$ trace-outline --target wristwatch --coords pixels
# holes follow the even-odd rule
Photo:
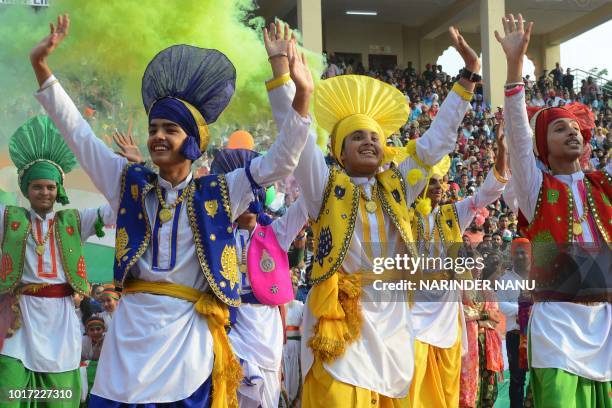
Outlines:
[[[482,77],[479,75],[470,71],[465,68],[464,67],[461,71],[461,78],[464,78],[471,82],[476,83],[478,83],[482,81]]]

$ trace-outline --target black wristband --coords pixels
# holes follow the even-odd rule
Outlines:
[[[476,83],[478,83],[482,81],[482,77],[479,75],[470,71],[465,68],[464,67],[461,71],[461,78],[464,78],[471,82]]]

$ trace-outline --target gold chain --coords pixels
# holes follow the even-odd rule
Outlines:
[[[365,207],[367,212],[372,213],[376,212],[376,211],[378,207],[375,201],[376,194],[377,188],[377,183],[373,184],[375,185],[372,185],[370,198],[367,197],[365,193],[365,186],[360,187],[359,189],[361,197],[365,200]]]
[[[38,255],[42,256],[45,252],[45,248],[47,241],[48,241],[53,230],[53,222],[52,222],[48,229],[48,230],[43,240],[40,242],[36,239],[33,228],[30,230],[32,238],[36,245],[36,251]]]
[[[572,231],[575,236],[579,236],[582,235],[583,231],[582,226],[581,224],[587,220],[588,216],[588,205],[587,200],[583,200],[583,215],[579,217],[573,222],[573,226]]]
[[[237,260],[239,264],[239,268],[240,272],[245,273],[247,272],[247,250],[246,248],[249,241],[248,239],[244,245],[242,245],[241,252],[241,259],[236,256]]]
[[[165,201],[162,195],[161,190],[157,184],[156,189],[156,193],[159,201],[162,208],[160,211],[159,217],[161,222],[164,223],[168,221],[172,218],[172,212],[176,207],[179,203],[183,202],[188,193],[193,189],[193,182],[186,188],[185,188],[181,194],[172,204],[168,206]]]

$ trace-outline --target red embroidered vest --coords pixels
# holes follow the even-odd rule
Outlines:
[[[548,173],[543,173],[543,181],[538,197],[533,221],[528,226],[520,213],[519,220],[519,227],[523,235],[531,241],[533,250],[533,262],[531,270],[531,278],[535,279],[537,287],[547,300],[564,300],[562,295],[559,299],[558,293],[545,290],[555,288],[560,283],[577,277],[572,265],[575,265],[567,251],[571,249],[571,244],[575,242],[572,230],[574,218],[574,201],[571,188]],[[612,189],[611,175],[598,171],[585,174],[584,182],[586,190],[589,213],[593,220],[602,243],[609,243],[612,236],[612,207],[610,200]]]

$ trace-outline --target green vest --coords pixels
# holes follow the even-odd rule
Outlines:
[[[7,206],[4,213],[4,236],[2,244],[2,255],[0,271],[0,294],[12,291],[18,286],[23,275],[23,271],[26,247],[26,242],[29,237],[32,226],[27,209],[21,207]],[[60,210],[55,214],[54,225],[54,233],[59,249],[60,257],[66,278],[73,289],[84,296],[89,293],[80,228],[80,218],[78,210]]]

